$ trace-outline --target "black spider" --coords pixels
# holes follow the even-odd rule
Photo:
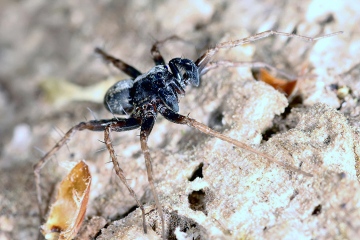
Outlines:
[[[163,212],[157,196],[153,181],[150,154],[147,142],[149,136],[155,123],[158,112],[171,122],[188,125],[197,129],[202,132],[220,139],[257,154],[292,171],[309,176],[312,175],[282,163],[267,155],[250,147],[243,143],[217,132],[189,117],[179,114],[179,96],[184,95],[186,86],[191,85],[197,87],[200,82],[200,76],[204,74],[211,69],[221,66],[230,67],[244,64],[225,61],[210,63],[211,58],[220,49],[231,48],[248,43],[273,35],[278,35],[299,38],[306,41],[314,41],[326,37],[334,35],[339,33],[330,34],[315,38],[311,38],[297,35],[273,31],[267,31],[243,39],[221,43],[208,50],[195,61],[184,58],[175,58],[169,61],[168,67],[158,49],[159,45],[170,39],[177,39],[176,35],[160,42],[155,43],[151,49],[152,57],[156,65],[149,71],[143,74],[135,68],[108,54],[100,48],[94,49],[102,58],[130,76],[131,79],[119,81],[108,90],[104,99],[105,107],[114,114],[127,115],[127,118],[117,118],[82,122],[72,127],[52,149],[40,159],[34,168],[40,216],[41,219],[43,215],[41,205],[40,170],[53,154],[61,148],[72,136],[75,132],[83,130],[104,131],[105,144],[110,154],[116,173],[134,198],[142,212],[144,233],[146,230],[145,214],[143,206],[126,181],[124,174],[117,161],[110,137],[110,131],[120,132],[140,128],[140,136],[141,148],[145,159],[149,183],[151,187],[162,222],[162,234],[165,239],[165,230]],[[250,63],[254,66],[260,63]]]

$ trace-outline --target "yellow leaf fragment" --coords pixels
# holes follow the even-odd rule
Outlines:
[[[84,87],[63,79],[49,78],[41,82],[40,87],[44,94],[45,100],[50,103],[56,107],[64,106],[69,103],[73,101],[87,101],[99,103],[102,103],[105,95],[108,89],[115,83],[120,80],[116,78],[108,78],[108,79],[92,85]]]
[[[59,187],[56,199],[50,208],[50,212],[46,223],[42,225],[41,230],[45,238],[53,240],[58,239],[71,239],[75,237],[81,225],[85,215],[88,201],[91,182],[91,176],[88,167],[84,161],[80,161],[70,172],[62,182]]]

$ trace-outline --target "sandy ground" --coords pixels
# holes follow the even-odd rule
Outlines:
[[[327,2],[319,0],[295,2],[277,1],[187,1],[44,1],[2,1],[0,6],[0,239],[36,239],[40,228],[32,167],[61,137],[73,125],[81,121],[114,117],[103,106],[102,97],[108,86],[127,76],[103,63],[92,51],[98,45],[142,71],[148,71],[153,65],[150,53],[151,44],[174,34],[185,40],[166,43],[160,50],[167,61],[175,57],[197,58],[208,48],[222,41],[238,39],[270,29],[310,36],[316,36],[342,30],[344,34],[312,43],[276,36],[251,44],[220,52],[216,56],[216,60],[249,61],[265,62],[299,79],[295,98],[288,100],[282,93],[263,83],[254,80],[249,68],[216,69],[205,75],[199,88],[188,88],[186,95],[180,102],[180,112],[270,155],[282,162],[314,175],[309,177],[296,173],[185,126],[176,125],[159,117],[149,140],[157,190],[165,212],[168,239],[354,239],[360,236],[360,187],[358,183],[357,161],[360,153],[359,140],[360,53],[359,8],[352,0]],[[89,166],[92,176],[91,194],[85,222],[78,239],[147,239],[161,239],[161,227],[147,181],[145,164],[140,149],[138,130],[112,134],[116,153],[130,185],[145,204],[150,233],[143,235],[140,212],[134,200],[116,177],[103,143],[103,133],[80,132],[42,170],[42,187],[45,200],[44,209],[54,194],[56,185],[73,164],[84,159]]]

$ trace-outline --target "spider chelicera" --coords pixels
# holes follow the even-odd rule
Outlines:
[[[95,52],[101,56],[105,61],[111,63],[132,78],[120,81],[113,85],[107,92],[104,99],[105,107],[113,114],[125,115],[127,117],[81,122],[70,129],[52,149],[44,155],[34,167],[40,219],[42,220],[43,212],[41,207],[42,201],[40,183],[40,171],[53,154],[66,144],[77,131],[87,130],[104,132],[104,142],[109,152],[117,175],[127,188],[136,201],[142,212],[144,233],[147,232],[144,207],[135,193],[128,184],[123,171],[118,164],[110,136],[111,131],[120,132],[140,128],[140,137],[141,149],[144,155],[149,183],[151,188],[162,223],[162,234],[165,239],[165,228],[163,212],[155,189],[152,170],[150,153],[147,143],[148,139],[156,120],[158,112],[167,120],[179,124],[185,124],[211,136],[215,137],[263,157],[269,161],[274,162],[291,171],[308,176],[313,176],[301,170],[278,161],[272,157],[236,140],[226,136],[187,116],[179,114],[179,96],[183,96],[187,85],[199,86],[201,76],[211,69],[221,66],[228,67],[243,65],[243,63],[236,63],[228,61],[210,62],[215,53],[221,49],[228,49],[274,35],[297,38],[310,42],[342,33],[338,32],[314,38],[269,30],[243,39],[220,43],[209,49],[195,61],[184,58],[172,58],[167,65],[160,53],[159,46],[168,40],[178,38],[174,36],[157,42],[152,46],[151,53],[156,66],[144,74],[121,60],[110,55],[100,48],[96,48]],[[254,64],[258,66],[259,62]]]

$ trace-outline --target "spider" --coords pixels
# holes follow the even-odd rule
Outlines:
[[[154,184],[150,153],[147,142],[159,113],[166,119],[174,123],[187,125],[211,136],[215,137],[263,157],[267,160],[275,163],[291,171],[308,176],[313,176],[301,170],[278,161],[272,157],[232,138],[226,136],[187,116],[179,114],[179,97],[185,95],[185,88],[189,85],[199,87],[200,77],[210,70],[219,66],[230,67],[244,64],[227,61],[210,62],[215,53],[222,49],[228,49],[275,35],[301,39],[310,42],[342,33],[340,32],[332,33],[314,38],[270,30],[239,40],[223,42],[208,50],[195,61],[184,58],[173,58],[166,64],[159,50],[159,46],[166,41],[178,38],[173,36],[157,42],[152,46],[151,51],[152,58],[156,66],[143,74],[135,68],[99,48],[94,51],[101,56],[105,61],[112,64],[132,78],[117,82],[107,92],[104,99],[104,106],[115,116],[111,119],[95,120],[79,123],[71,128],[50,151],[45,154],[34,167],[38,203],[40,219],[42,219],[43,213],[41,206],[42,202],[40,183],[40,171],[53,154],[66,144],[77,131],[87,130],[104,132],[104,142],[109,152],[116,173],[137,203],[142,212],[143,231],[147,232],[144,207],[127,182],[123,171],[118,164],[110,135],[112,131],[119,132],[132,130],[140,128],[140,142],[146,165],[148,180],[162,223],[162,235],[165,239],[165,226],[162,208],[158,198]],[[126,117],[119,118],[114,115],[126,115]],[[251,63],[259,66],[259,63]]]

